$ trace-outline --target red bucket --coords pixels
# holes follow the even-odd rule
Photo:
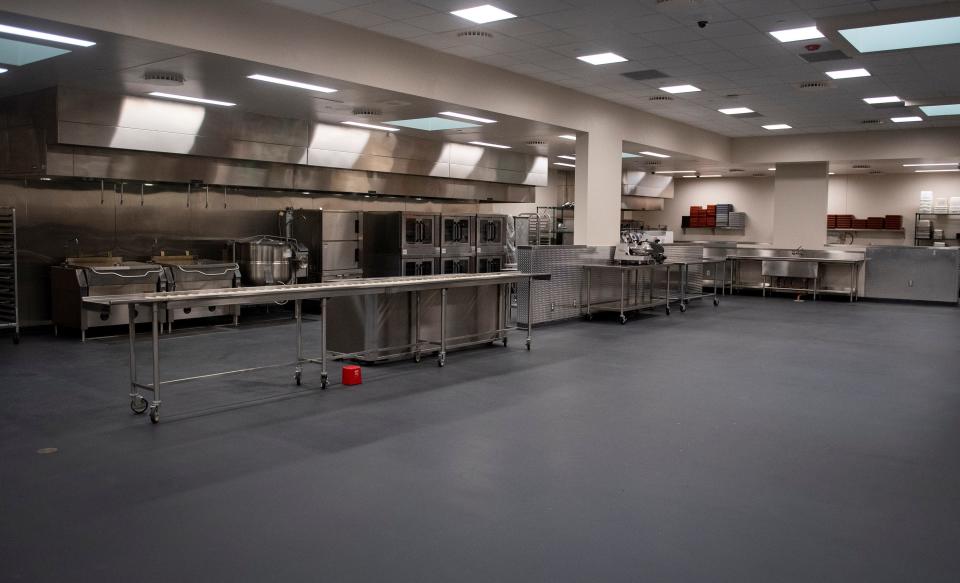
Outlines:
[[[358,385],[362,384],[361,368],[359,366],[351,365],[347,365],[342,368],[342,385]]]

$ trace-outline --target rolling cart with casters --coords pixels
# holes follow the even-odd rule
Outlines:
[[[12,208],[0,208],[0,329],[7,328],[13,328],[13,344],[19,344],[20,340],[19,312],[18,307],[19,299],[17,286],[18,282],[16,216],[16,210]]]
[[[622,325],[627,323],[629,313],[652,309],[663,305],[668,316],[671,312],[670,304],[682,300],[682,296],[672,296],[670,292],[672,271],[675,265],[681,275],[682,271],[679,263],[645,264],[587,263],[582,265],[584,275],[581,304],[585,310],[583,314],[587,320],[592,320],[595,312],[614,312],[618,314],[618,320]],[[666,277],[663,297],[655,295],[654,274],[661,271]],[[681,301],[681,310],[685,309]]]

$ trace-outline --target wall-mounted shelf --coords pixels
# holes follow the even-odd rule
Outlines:
[[[865,228],[828,228],[827,231],[830,232],[881,232],[890,233],[905,234],[905,229],[902,228],[898,229]]]

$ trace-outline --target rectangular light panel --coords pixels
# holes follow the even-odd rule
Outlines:
[[[769,130],[779,130],[792,129],[792,126],[785,124],[772,124],[768,125],[763,125],[762,128]]]
[[[871,105],[875,104],[879,104],[898,103],[902,101],[898,96],[886,96],[882,97],[878,97],[864,98],[863,101]]]
[[[152,92],[148,94],[151,96],[197,103],[230,107],[235,106],[235,103],[223,101],[200,98],[166,93],[162,92]]]
[[[568,135],[560,135],[559,137],[563,139],[572,141],[576,141],[576,136],[567,134]]]
[[[465,114],[455,112],[445,111],[438,114],[441,115],[474,121],[487,124],[496,123],[496,120]]]
[[[773,31],[769,33],[781,42],[788,42],[824,38],[824,35],[814,26]]]
[[[639,153],[641,154],[651,156],[659,158],[669,158],[670,156],[665,154],[649,151],[643,151]]]
[[[755,112],[751,109],[746,107],[738,107],[734,108],[729,108],[719,109],[718,111],[724,114],[731,115],[746,114]]]
[[[517,17],[516,15],[491,5],[487,4],[460,10],[452,11],[451,14],[479,24],[483,24]]]
[[[903,167],[923,167],[946,166],[956,166],[960,165],[956,162],[952,162],[950,163],[923,163],[903,164]]]
[[[0,38],[0,63],[10,65],[21,66],[66,54],[71,52],[70,50],[47,46],[16,40]]]
[[[960,16],[936,19],[896,23],[883,25],[837,30],[843,37],[861,53],[907,49],[960,43]]]
[[[8,69],[2,68],[0,68],[0,74],[8,72]]]
[[[491,143],[476,141],[472,141],[468,143],[479,146],[496,148],[501,149],[510,149],[510,146]]]
[[[362,128],[379,130],[386,131],[390,132],[399,131],[399,128],[390,127],[364,123],[351,121],[344,121],[343,124]]]
[[[697,92],[701,91],[701,89],[692,85],[680,85],[676,86],[659,87],[659,89],[668,93],[675,94],[693,92]]]
[[[389,125],[393,125],[426,131],[437,131],[480,127],[480,124],[471,123],[436,117],[389,121],[383,122]]]
[[[915,170],[916,173],[930,173],[951,172],[960,172],[960,169],[930,169],[928,170]]]
[[[288,86],[325,93],[333,93],[338,91],[336,89],[295,81],[289,80],[258,74],[248,76],[248,78],[261,81]]]
[[[906,116],[902,117],[894,117],[890,120],[896,123],[901,123],[918,122],[923,121],[922,117],[916,116]]]
[[[929,116],[960,115],[960,104],[945,104],[947,105],[942,105],[920,106],[921,111],[925,114]]]
[[[842,70],[826,72],[827,75],[833,79],[844,79],[870,76],[870,72],[863,68],[858,68],[856,69]]]
[[[580,60],[595,65],[600,65],[623,62],[627,62],[627,59],[621,56],[611,52],[576,57]]]
[[[0,33],[19,36],[34,38],[82,47],[89,47],[95,45],[95,42],[58,35],[0,24]]]
[[[574,164],[559,162],[555,162],[554,164],[558,166],[569,167],[574,168],[577,166]]]
[[[637,158],[641,157],[641,156],[631,153],[623,152],[622,154],[622,158],[625,159],[633,158]]]
[[[575,156],[563,155],[559,155],[556,157],[569,160],[576,160]]]

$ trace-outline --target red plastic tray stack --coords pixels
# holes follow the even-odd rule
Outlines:
[[[899,230],[903,228],[903,215],[886,215],[884,218],[884,227],[882,228],[888,229]]]
[[[836,217],[836,229],[850,229],[854,228],[853,223],[855,218],[853,215],[843,214],[837,214]]]

